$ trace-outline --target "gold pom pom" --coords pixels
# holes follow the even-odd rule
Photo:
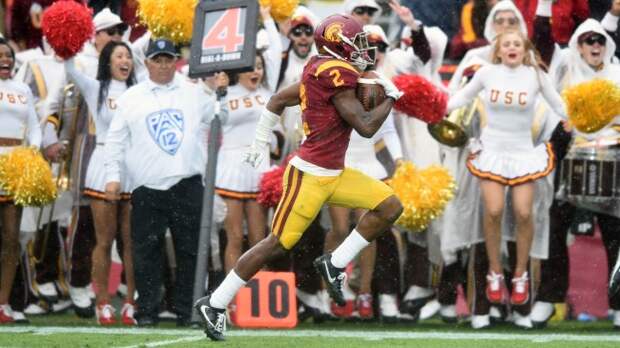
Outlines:
[[[291,17],[298,6],[299,2],[298,0],[259,0],[259,5],[267,7],[271,7],[270,11],[271,15],[275,21],[280,22],[284,21]]]
[[[166,38],[177,44],[190,42],[192,36],[194,13],[198,0],[139,0],[139,5],[138,14],[141,23],[147,26],[155,38]]]
[[[564,90],[562,94],[567,106],[567,111],[570,121],[578,131],[589,133],[595,132],[601,129],[611,122],[615,117],[620,114],[620,88],[612,81],[601,79],[595,79],[582,83],[578,84]]]
[[[397,168],[393,178],[387,182],[394,190],[396,195],[400,200],[404,208],[403,213],[395,224],[404,227],[413,232],[419,232],[423,231],[427,228],[431,221],[441,215],[446,205],[454,196],[456,186],[453,178],[445,168],[437,165],[433,165],[423,170],[418,170],[412,162],[405,162]]]
[[[0,155],[0,187],[9,194],[17,205],[26,206],[40,206],[45,205],[53,201],[57,195],[57,189],[52,179],[51,168],[37,149],[25,147],[18,147],[9,153]]]

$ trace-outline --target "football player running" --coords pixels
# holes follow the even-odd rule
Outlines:
[[[384,183],[344,166],[344,159],[352,128],[364,137],[372,137],[388,116],[394,103],[402,94],[391,81],[381,77],[376,80],[384,88],[387,98],[370,111],[366,111],[356,96],[356,86],[361,73],[373,63],[366,35],[361,24],[349,15],[331,15],[319,24],[315,32],[315,40],[320,55],[311,58],[304,68],[301,82],[284,89],[272,96],[261,116],[257,126],[255,139],[244,160],[255,167],[263,160],[262,155],[269,142],[271,130],[279,121],[285,107],[297,105],[301,106],[305,140],[286,168],[283,178],[283,195],[275,212],[270,234],[266,238],[242,255],[233,269],[213,293],[198,300],[194,305],[205,322],[205,333],[213,340],[223,340],[226,321],[225,309],[238,291],[268,262],[292,249],[324,204],[368,210],[348,237],[330,254],[326,254],[314,260],[314,266],[325,281],[330,295],[338,305],[345,305],[342,288],[346,278],[345,267],[359,252],[384,231],[400,216],[403,208],[391,188]]]

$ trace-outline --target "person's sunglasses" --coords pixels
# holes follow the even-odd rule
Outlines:
[[[307,26],[299,26],[291,30],[291,35],[295,37],[300,37],[303,35],[310,37],[313,36],[314,32],[315,31],[311,28]]]
[[[514,17],[510,18],[497,18],[493,21],[498,25],[502,25],[506,22],[506,20],[509,25],[514,25],[518,24],[518,19]]]
[[[105,32],[110,36],[113,36],[117,34],[122,36],[126,30],[119,26],[115,26],[117,27],[113,27],[102,30]]]
[[[372,7],[362,6],[360,7],[356,7],[353,11],[356,15],[360,15],[369,14],[367,15],[372,16],[376,13],[377,9]]]
[[[602,46],[605,46],[606,42],[606,40],[605,36],[601,35],[592,35],[583,40],[583,44],[584,43],[591,46],[597,43]]]

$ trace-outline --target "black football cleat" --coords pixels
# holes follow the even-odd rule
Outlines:
[[[336,268],[331,262],[331,254],[325,254],[314,260],[313,264],[315,268],[327,285],[327,290],[331,297],[338,306],[345,306],[346,302],[343,293],[343,287],[347,277],[344,268]]]
[[[198,312],[204,321],[205,334],[213,341],[221,341],[225,340],[224,333],[226,329],[226,310],[215,308],[210,305],[210,296],[205,296],[196,301],[194,307]]]
[[[619,251],[616,263],[610,276],[608,291],[609,296],[610,298],[614,296],[619,292],[620,292],[620,251]]]

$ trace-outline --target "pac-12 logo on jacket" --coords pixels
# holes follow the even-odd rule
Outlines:
[[[164,109],[151,113],[146,117],[147,127],[155,143],[163,150],[171,155],[175,155],[181,144],[183,139],[184,129],[184,117],[182,111],[177,109]]]

